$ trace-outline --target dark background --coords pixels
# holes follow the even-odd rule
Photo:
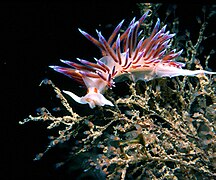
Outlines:
[[[124,18],[126,26],[133,16],[139,17],[139,10],[135,3],[125,1],[124,4],[116,4],[105,2],[96,3],[84,2],[76,3],[20,2],[0,3],[0,42],[1,46],[0,51],[1,84],[2,94],[0,123],[2,135],[1,151],[0,179],[13,179],[17,178],[28,179],[37,179],[41,178],[56,179],[65,179],[64,172],[55,169],[55,163],[61,160],[61,156],[66,156],[62,152],[49,154],[48,156],[37,162],[33,161],[36,154],[43,151],[49,143],[48,136],[50,131],[46,130],[46,123],[28,123],[24,125],[19,125],[18,121],[21,121],[30,114],[36,115],[36,108],[44,106],[52,108],[56,102],[53,95],[47,86],[39,87],[40,82],[45,78],[52,79],[56,85],[62,89],[72,89],[77,91],[81,91],[78,84],[66,77],[55,72],[47,67],[50,65],[62,65],[58,59],[66,59],[73,60],[78,57],[91,60],[95,57],[100,57],[100,54],[96,47],[83,37],[78,30],[79,27],[96,37],[95,29],[102,30],[104,36],[109,35],[120,21]],[[180,18],[180,35],[184,34],[185,29],[189,30],[194,38],[198,35],[199,26],[196,20],[197,15],[203,19],[203,14],[201,10],[203,5],[210,7],[214,4],[177,4],[175,16]],[[210,38],[203,44],[205,47],[204,54],[208,54],[211,49],[216,49],[215,36]],[[209,21],[209,25],[205,32],[209,35],[215,31],[216,23],[215,17]],[[167,8],[173,7],[173,4],[165,4],[158,10],[162,21],[166,17],[165,13]],[[216,71],[215,54],[209,63],[209,67]],[[70,178],[75,178],[76,174]],[[77,174],[82,172],[78,171]]]

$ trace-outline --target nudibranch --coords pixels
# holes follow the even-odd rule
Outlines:
[[[100,49],[102,56],[100,59],[95,59],[95,63],[82,59],[77,58],[79,63],[64,60],[60,60],[71,67],[49,66],[54,69],[54,70],[70,77],[83,85],[87,87],[87,95],[80,97],[69,91],[62,91],[67,94],[77,102],[83,104],[89,104],[90,108],[94,108],[96,106],[102,106],[106,105],[113,106],[112,102],[105,98],[103,94],[106,89],[114,86],[115,82],[123,80],[125,76],[129,78],[135,82],[139,80],[148,81],[155,78],[181,76],[194,76],[201,73],[212,74],[216,74],[216,72],[211,72],[203,70],[193,70],[181,69],[184,67],[184,63],[174,61],[174,59],[180,56],[182,52],[182,50],[176,52],[176,49],[170,50],[170,40],[176,35],[169,32],[171,31],[166,31],[166,25],[160,29],[160,19],[158,18],[150,36],[146,38],[141,36],[142,30],[139,30],[141,25],[148,15],[149,10],[137,21],[133,18],[128,27],[121,35],[119,32],[124,21],[123,19],[114,30],[110,37],[106,40],[99,31],[95,30],[98,36],[98,40],[84,31],[79,29],[79,30],[83,35]]]

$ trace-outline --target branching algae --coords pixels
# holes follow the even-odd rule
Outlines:
[[[36,160],[40,159],[51,148],[66,141],[73,141],[71,154],[65,162],[57,164],[62,166],[77,157],[84,157],[85,165],[83,169],[83,175],[93,172],[103,179],[173,179],[216,178],[215,169],[216,162],[215,149],[215,135],[216,101],[215,95],[216,81],[215,72],[205,71],[196,57],[201,43],[204,38],[205,22],[201,27],[198,38],[195,44],[190,40],[186,41],[185,52],[182,56],[182,50],[176,51],[174,47],[178,45],[173,38],[173,34],[166,30],[166,25],[159,29],[159,19],[153,29],[142,22],[147,18],[150,18],[149,12],[154,12],[158,5],[152,5],[140,4],[140,8],[145,14],[137,21],[133,19],[124,33],[118,34],[123,22],[117,26],[107,42],[101,33],[97,31],[99,41],[80,29],[83,35],[99,47],[103,57],[94,63],[84,60],[78,59],[82,64],[61,60],[73,68],[50,66],[55,70],[75,79],[88,88],[87,95],[80,97],[68,91],[61,91],[50,79],[43,80],[41,84],[46,84],[52,86],[60,101],[69,115],[56,117],[45,108],[41,108],[38,116],[30,116],[19,124],[23,124],[30,121],[45,121],[49,122],[48,130],[61,125],[58,135],[52,139],[46,150],[36,156]],[[76,113],[67,101],[68,95],[72,97],[76,102],[88,105],[96,110],[92,115],[86,116]],[[118,82],[121,82],[119,86],[123,85],[126,92],[122,93],[122,89],[118,90]],[[145,28],[147,39],[138,28]],[[185,64],[181,62],[186,62],[187,70],[182,68]],[[207,66],[211,54],[206,59]],[[176,57],[180,62],[175,61]]]

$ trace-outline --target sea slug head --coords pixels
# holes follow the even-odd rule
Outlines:
[[[108,100],[99,92],[97,88],[91,87],[92,88],[88,88],[88,91],[86,95],[81,97],[79,97],[73,93],[69,91],[62,91],[67,94],[77,102],[81,104],[89,104],[89,107],[93,109],[94,108],[97,106],[106,106],[104,105],[114,106],[112,102]]]

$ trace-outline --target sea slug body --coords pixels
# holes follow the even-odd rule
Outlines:
[[[83,104],[89,104],[90,108],[94,108],[96,106],[102,106],[106,105],[113,106],[113,103],[104,97],[103,93],[106,89],[114,86],[115,81],[122,81],[125,76],[129,78],[135,82],[139,80],[148,81],[155,78],[181,76],[194,76],[201,73],[210,74],[216,74],[216,72],[211,72],[203,70],[194,70],[194,71],[183,69],[184,63],[174,61],[174,59],[180,56],[183,50],[176,51],[176,49],[169,51],[167,50],[171,47],[170,41],[175,35],[166,30],[166,25],[160,29],[160,20],[158,19],[152,31],[151,35],[147,38],[140,38],[142,31],[139,31],[140,26],[146,18],[149,12],[148,10],[139,20],[135,21],[135,17],[130,23],[127,29],[121,35],[119,32],[124,21],[121,21],[114,30],[110,37],[106,40],[100,32],[96,31],[98,36],[98,40],[82,30],[78,29],[83,35],[100,49],[102,56],[99,60],[96,59],[96,63],[81,59],[76,59],[81,63],[70,62],[72,61],[60,60],[71,67],[49,66],[56,71],[68,76],[73,79],[86,86],[87,90],[87,94],[81,98],[69,91],[62,91],[67,94],[77,102]]]

